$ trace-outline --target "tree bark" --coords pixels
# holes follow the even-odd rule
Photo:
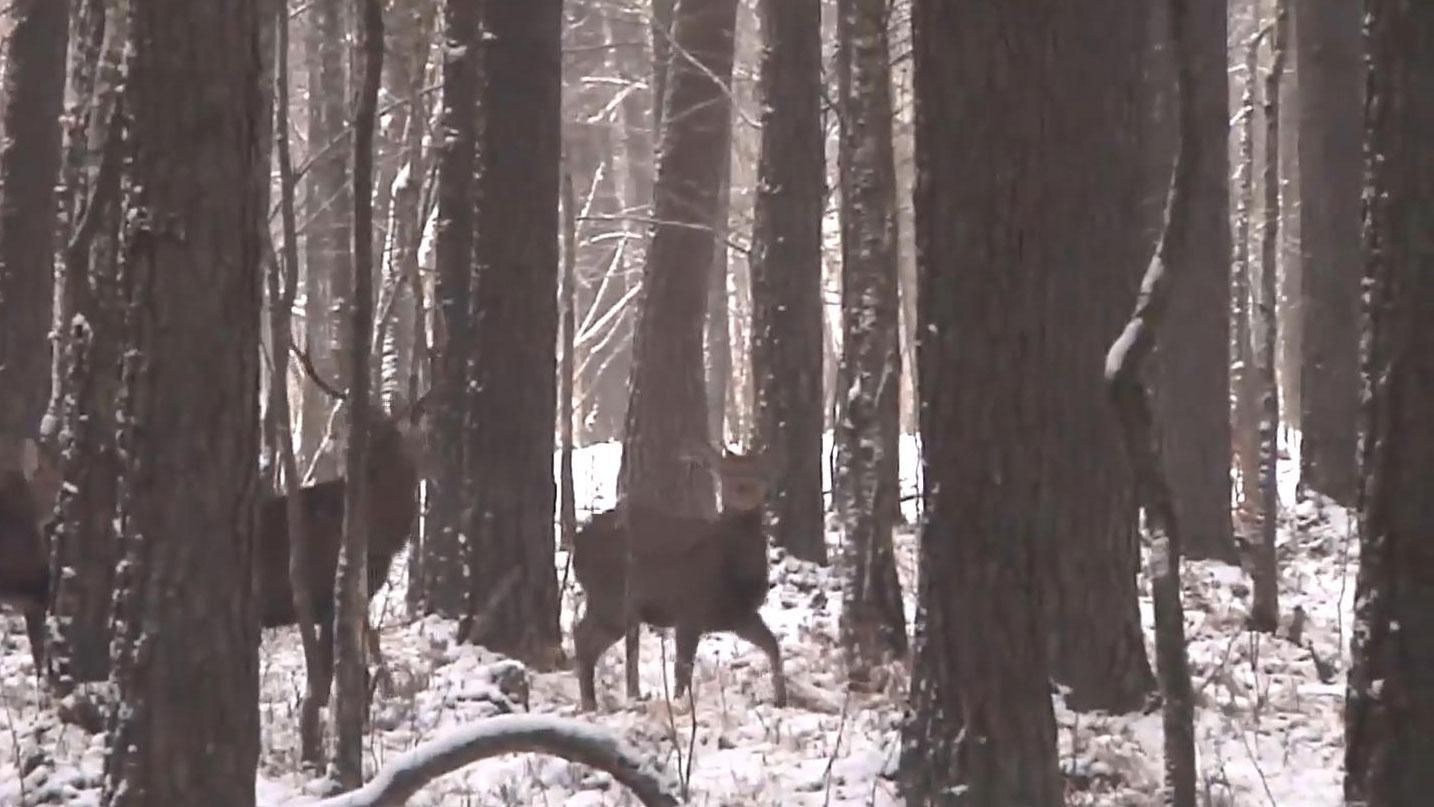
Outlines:
[[[554,566],[554,478],[558,312],[558,201],[561,148],[561,0],[531,0],[525,3],[494,3],[486,8],[484,29],[492,37],[483,47],[482,120],[476,187],[474,325],[473,400],[465,460],[473,485],[467,562],[469,581],[467,616],[481,619],[484,628],[464,637],[542,669],[553,665],[561,656],[557,581]],[[499,595],[506,578],[519,575],[506,596]]]
[[[468,368],[472,346],[469,290],[473,268],[474,207],[473,175],[476,162],[477,106],[481,61],[478,51],[482,0],[447,0],[442,10],[444,27],[442,111],[439,123],[437,213],[435,241],[437,324],[435,331],[433,446],[436,466],[429,489],[430,513],[422,546],[418,581],[424,611],[456,618],[464,613],[468,586],[460,539],[466,510],[464,421],[468,403]]]
[[[1252,279],[1254,275],[1251,232],[1254,206],[1255,136],[1255,89],[1258,72],[1258,48],[1264,34],[1263,30],[1246,42],[1243,85],[1239,113],[1239,167],[1235,185],[1236,211],[1234,267],[1232,279],[1232,345],[1231,349],[1232,435],[1234,461],[1238,472],[1237,502],[1242,513],[1251,514],[1258,512],[1259,446],[1259,421],[1254,362]]]
[[[822,219],[825,203],[825,156],[821,118],[821,5],[819,0],[765,0],[761,7],[764,40],[761,61],[762,141],[750,263],[752,308],[751,364],[755,387],[756,443],[781,460],[769,500],[774,542],[801,559],[826,563],[825,520],[821,474],[823,421],[822,372]]]
[[[1366,7],[1365,48],[1370,66],[1365,121],[1367,200],[1364,235],[1366,305],[1361,466],[1363,481],[1359,507],[1360,562],[1346,712],[1345,796],[1347,804],[1382,807],[1423,803],[1434,790],[1434,612],[1434,592],[1428,577],[1434,566],[1434,499],[1428,495],[1428,481],[1434,473],[1434,432],[1426,414],[1434,389],[1434,254],[1429,247],[1430,200],[1434,198],[1434,145],[1427,137],[1429,120],[1434,119],[1434,5],[1371,0]]]
[[[1109,405],[1100,364],[1110,341],[1128,317],[1137,292],[1138,269],[1148,257],[1145,232],[1137,225],[1149,191],[1147,169],[1130,156],[1166,133],[1152,126],[1141,103],[1143,49],[1149,28],[1147,3],[1108,3],[1101,14],[1073,5],[1053,25],[1064,33],[1042,52],[1049,86],[1060,89],[1046,112],[1048,136],[1036,141],[1040,181],[1049,190],[1039,199],[1039,228],[1026,250],[1061,269],[1051,274],[1044,292],[1046,330],[1039,350],[1045,363],[1041,423],[1046,454],[1033,513],[1042,545],[1038,557],[1047,586],[1043,598],[1049,661],[1054,678],[1067,687],[1066,705],[1072,709],[1126,712],[1142,708],[1154,685],[1141,628],[1137,580],[1139,547],[1131,465],[1121,451],[1119,418]],[[1169,163],[1162,163],[1162,183],[1168,184]]]
[[[1202,2],[1191,10],[1189,37],[1198,57],[1191,88],[1197,103],[1200,135],[1210,145],[1202,150],[1194,194],[1196,234],[1181,247],[1190,251],[1176,256],[1183,292],[1172,299],[1164,331],[1173,336],[1159,349],[1156,406],[1163,424],[1164,455],[1180,521],[1187,526],[1185,549],[1192,558],[1235,561],[1230,505],[1231,430],[1229,412],[1230,240],[1228,130],[1227,10],[1225,2]]]
[[[1149,565],[1155,613],[1157,670],[1161,692],[1165,774],[1163,802],[1174,807],[1195,807],[1197,773],[1194,740],[1194,704],[1185,639],[1180,573],[1182,542],[1181,524],[1162,456],[1164,445],[1145,385],[1144,372],[1173,303],[1172,284],[1186,268],[1179,259],[1190,251],[1189,240],[1200,232],[1198,183],[1210,148],[1226,151],[1227,143],[1214,144],[1203,137],[1201,115],[1213,112],[1200,104],[1197,79],[1201,58],[1188,0],[1172,0],[1166,20],[1174,59],[1177,108],[1177,149],[1161,234],[1145,273],[1132,315],[1106,356],[1104,374],[1114,406],[1122,422],[1127,452],[1135,474],[1137,500],[1144,513],[1151,546]]]
[[[655,229],[644,274],[643,306],[636,332],[620,484],[627,500],[687,514],[711,514],[715,509],[712,479],[705,473],[692,474],[678,456],[679,447],[688,440],[709,441],[702,350],[708,278],[713,258],[713,240],[708,228],[715,217],[724,155],[730,144],[729,85],[731,78],[737,0],[679,0],[675,13],[673,59],[667,71],[668,91],[654,206]]]
[[[1302,259],[1302,350],[1300,374],[1301,489],[1324,493],[1344,505],[1354,505],[1359,484],[1357,469],[1359,310],[1360,289],[1359,238],[1363,184],[1361,114],[1363,99],[1363,53],[1360,37],[1362,10],[1359,4],[1302,1],[1296,3],[1297,71],[1300,75],[1299,110],[1299,168],[1303,191],[1300,208]]]
[[[893,512],[899,507],[900,357],[896,183],[892,138],[887,3],[883,0],[845,0],[838,4],[838,76],[840,121],[839,170],[841,195],[843,340],[836,394],[834,500],[844,536],[846,585],[841,626],[849,680],[855,686],[869,686],[872,667],[907,651],[904,611],[892,544]],[[804,379],[818,389],[810,419],[820,428],[820,277],[813,277],[810,305],[816,318]],[[821,520],[817,520],[807,541],[822,539]],[[797,369],[789,367],[774,381],[788,383]],[[774,319],[792,320],[791,310]],[[759,380],[773,375],[758,368]],[[818,34],[813,24],[813,46]]]
[[[350,280],[353,294],[348,302],[349,430],[345,458],[345,484],[343,535],[336,568],[334,599],[336,604],[334,637],[336,746],[334,761],[338,783],[348,789],[363,784],[363,739],[368,703],[367,673],[364,646],[368,615],[369,496],[386,493],[368,490],[370,391],[369,365],[373,326],[374,228],[373,207],[374,147],[378,99],[384,55],[384,25],[382,0],[365,0],[358,6],[361,16],[360,45],[362,60],[352,143],[352,183],[353,209]]]
[[[61,141],[60,116],[65,84],[66,49],[69,18],[67,0],[22,0],[7,11],[14,17],[14,28],[6,40],[4,57],[6,68],[0,124],[5,135],[0,150],[0,432],[35,434],[50,395],[50,346],[47,339],[53,298],[53,266],[56,198],[55,187],[59,174]]]
[[[110,623],[117,544],[115,516],[118,463],[115,439],[120,354],[127,339],[117,274],[122,150],[118,109],[129,18],[121,6],[107,12],[104,2],[90,0],[75,8],[69,75],[71,105],[63,152],[63,195],[64,241],[55,297],[55,385],[45,423],[46,438],[60,446],[65,484],[49,534],[52,550],[52,629],[48,631],[47,676],[59,694],[78,682],[105,679],[110,673]]]
[[[1050,272],[1059,271],[1025,247],[1040,239],[1039,190],[1025,177],[1030,153],[1040,154],[1043,119],[1038,107],[1009,100],[1048,91],[1044,49],[1057,21],[1044,2],[1011,2],[959,8],[945,0],[916,0],[913,12],[915,71],[919,307],[918,347],[926,520],[922,530],[917,652],[912,675],[912,716],[904,731],[901,783],[908,804],[1055,806],[1063,800],[1041,618],[1032,501],[1041,481],[1043,362],[1033,347],[1039,344]]]
[[[119,568],[122,593],[117,599],[114,679],[122,702],[111,716],[103,801],[109,807],[167,804],[252,805],[259,743],[257,625],[252,578],[260,432],[257,408],[261,247],[258,227],[265,214],[254,194],[233,191],[256,186],[257,154],[267,126],[258,117],[261,71],[259,4],[248,0],[196,4],[183,0],[132,0],[126,94],[128,187],[123,272],[134,347],[125,355],[121,456],[125,459],[120,514],[125,559]]]
[[[1279,326],[1277,264],[1281,218],[1281,204],[1279,174],[1280,146],[1280,91],[1288,32],[1288,15],[1285,0],[1276,0],[1272,47],[1272,65],[1265,79],[1264,99],[1265,141],[1263,228],[1261,239],[1261,286],[1259,302],[1259,351],[1256,384],[1261,405],[1259,426],[1260,448],[1260,539],[1254,548],[1251,573],[1254,592],[1249,623],[1256,630],[1273,633],[1278,625],[1278,570],[1275,545],[1279,510],[1277,469],[1280,416],[1279,389],[1276,371]]]

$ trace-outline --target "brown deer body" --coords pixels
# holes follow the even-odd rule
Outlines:
[[[367,553],[368,593],[371,598],[385,583],[394,557],[408,541],[417,512],[417,487],[420,474],[418,436],[410,433],[406,425],[375,411],[370,418],[370,452],[367,475],[369,544]],[[309,548],[307,578],[326,671],[332,667],[335,574],[342,541],[346,480],[339,478],[303,487],[297,491],[304,516],[305,540]],[[262,626],[268,628],[296,624],[297,618],[289,573],[290,551],[286,495],[265,496],[260,506],[257,546],[256,593]]]
[[[776,704],[785,705],[786,692],[778,642],[758,612],[768,591],[767,545],[762,512],[768,486],[766,462],[761,458],[730,454],[719,455],[709,448],[699,458],[720,475],[723,509],[715,519],[676,515],[647,506],[627,505],[594,516],[574,538],[572,570],[587,596],[587,607],[574,632],[583,709],[596,709],[595,666],[599,658],[620,637],[626,636],[628,696],[637,698],[637,632],[640,624],[676,628],[675,693],[680,696],[690,687],[694,655],[702,634],[728,631],[759,647],[771,662]]]

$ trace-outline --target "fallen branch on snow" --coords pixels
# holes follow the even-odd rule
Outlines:
[[[538,715],[506,715],[485,719],[425,743],[396,758],[360,789],[318,802],[317,807],[398,807],[432,780],[477,761],[502,754],[528,752],[548,754],[605,771],[630,790],[646,807],[675,807],[680,803],[665,787],[656,769],[633,749],[610,732],[579,721]]]

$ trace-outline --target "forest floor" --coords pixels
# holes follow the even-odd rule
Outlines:
[[[847,696],[839,649],[840,580],[832,571],[774,554],[774,587],[762,612],[781,642],[792,699],[787,709],[773,706],[769,668],[759,651],[725,634],[704,638],[697,657],[695,706],[664,699],[664,657],[671,659],[671,641],[643,631],[642,684],[649,699],[629,704],[623,694],[620,642],[599,666],[600,713],[589,717],[577,711],[577,682],[571,671],[514,675],[515,664],[474,646],[455,644],[452,621],[404,618],[401,573],[372,603],[392,686],[376,698],[367,748],[369,770],[456,726],[514,709],[598,722],[665,766],[674,784],[685,781],[694,805],[899,805],[894,781],[907,670],[894,668],[884,693]],[[1301,645],[1243,630],[1251,593],[1247,575],[1222,564],[1190,563],[1184,569],[1187,632],[1197,701],[1202,805],[1340,805],[1344,681],[1357,546],[1343,509],[1307,502],[1292,506],[1296,461],[1282,462],[1281,605],[1287,621],[1297,605],[1306,616]],[[58,707],[37,685],[20,618],[7,614],[0,642],[0,804],[97,804],[105,738],[56,719]],[[1159,715],[1072,714],[1057,700],[1059,745],[1071,805],[1148,805],[1157,803],[1163,758]],[[607,776],[554,758],[516,755],[487,760],[436,781],[412,800],[414,805],[635,805]],[[258,802],[272,807],[309,802],[322,782],[299,770],[296,719],[304,665],[294,630],[265,632],[261,652],[261,751]],[[610,503],[618,448],[606,444],[579,452],[576,464],[578,505],[600,508]],[[896,543],[909,620],[914,614],[916,534],[904,528]],[[581,598],[559,556],[565,642],[571,653],[571,626]],[[915,491],[915,445],[903,451],[904,489]],[[1143,580],[1142,609],[1149,643],[1153,616]]]

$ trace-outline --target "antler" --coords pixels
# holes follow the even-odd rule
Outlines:
[[[347,399],[346,391],[339,391],[337,386],[323,379],[316,369],[306,348],[302,348],[296,343],[291,343],[291,351],[298,360],[301,368],[308,377],[326,394],[332,398],[342,401]]]

